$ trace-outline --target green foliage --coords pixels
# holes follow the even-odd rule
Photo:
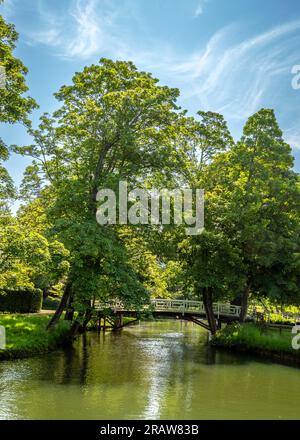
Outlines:
[[[0,311],[16,313],[34,313],[40,311],[42,303],[42,290],[33,288],[26,287],[28,288],[10,289],[0,289]]]
[[[0,122],[10,122],[8,123],[23,122],[28,123],[27,114],[37,106],[35,102],[32,98],[22,96],[28,89],[25,82],[25,76],[27,73],[27,69],[20,60],[13,56],[13,52],[18,38],[18,34],[15,29],[14,25],[6,23],[3,17],[0,14],[0,66],[5,67],[6,79],[6,87],[0,89]]]
[[[299,178],[291,169],[293,162],[290,146],[285,143],[272,110],[263,109],[250,117],[245,126],[242,139],[232,151],[229,158],[231,166],[232,179],[228,186],[232,191],[229,202],[233,213],[234,206],[238,207],[238,216],[233,221],[232,233],[238,237],[240,247],[243,253],[244,263],[247,268],[247,282],[254,294],[272,297],[274,300],[286,302],[299,301],[299,261],[300,237],[299,223],[300,203]]]
[[[18,36],[14,26],[5,22],[4,18],[0,14],[0,67],[5,69],[6,84],[4,88],[0,88],[0,123],[12,123],[21,122],[30,126],[28,115],[37,105],[33,99],[29,97],[22,96],[28,89],[25,82],[25,77],[27,70],[23,63],[13,55]],[[8,158],[8,150],[0,136],[0,215],[8,210],[8,202],[17,195],[12,180],[2,162]]]
[[[22,183],[20,189],[19,195],[23,200],[31,202],[37,199],[41,195],[43,183],[42,177],[40,175],[39,168],[38,164],[33,160],[31,165],[27,166],[24,172]]]
[[[270,297],[274,303],[299,304],[300,258],[300,193],[299,176],[292,171],[293,160],[290,147],[285,143],[273,111],[264,108],[247,120],[239,143],[233,141],[223,116],[217,113],[198,111],[198,118],[187,117],[177,104],[178,90],[161,85],[151,74],[140,71],[130,62],[101,59],[99,63],[87,67],[75,74],[70,85],[63,85],[55,95],[61,105],[52,115],[44,114],[37,129],[28,129],[33,141],[31,145],[13,147],[13,151],[32,158],[33,162],[25,171],[21,194],[27,205],[20,209],[16,222],[5,219],[0,246],[0,285],[27,285],[39,287],[48,292],[64,284],[68,285],[75,310],[82,317],[96,299],[120,299],[137,307],[148,300],[150,295],[164,297],[199,297],[206,289],[210,299],[230,300],[245,291],[258,298]],[[97,190],[109,187],[117,193],[119,180],[127,180],[129,186],[181,188],[205,188],[205,230],[202,235],[185,237],[182,228],[149,226],[129,228],[124,225],[100,225],[96,223]],[[9,193],[8,187],[3,190],[3,197]]]
[[[277,302],[272,301],[272,296],[266,298],[261,298],[252,300],[250,306],[250,312],[253,316],[257,316],[258,321],[262,316],[265,321],[273,323],[290,324],[294,324],[299,319],[300,313],[300,308],[295,306],[280,304]]]
[[[279,324],[283,324],[294,325],[295,323],[295,318],[282,316],[277,314],[272,313],[268,315],[267,314],[267,318],[270,323]]]
[[[299,303],[299,281],[300,269],[299,262],[300,236],[299,223],[300,203],[299,178],[291,169],[293,162],[290,146],[285,143],[272,110],[263,109],[250,117],[245,126],[241,140],[227,151],[216,155],[200,180],[206,191],[205,230],[217,236],[222,235],[227,243],[221,254],[230,246],[240,261],[235,258],[237,272],[241,274],[240,291],[248,286],[253,296],[270,297],[279,303]],[[228,278],[228,271],[233,268],[229,255],[226,269],[226,257],[223,261],[223,279]],[[213,266],[215,255],[212,243],[201,247],[205,249],[208,245],[208,255]],[[216,267],[221,267],[222,263],[215,261]],[[216,283],[222,287],[222,278]],[[220,250],[224,246],[220,242]],[[205,264],[209,270],[210,265]],[[212,275],[208,272],[207,277]]]
[[[193,236],[184,240],[180,245],[180,251],[181,257],[186,264],[186,274],[194,285],[195,291],[199,296],[204,288],[212,288],[216,297],[218,296],[222,298],[232,299],[232,294],[238,290],[243,278],[242,264],[239,249],[233,246],[229,238],[223,234],[210,232],[205,230],[201,235]]]
[[[16,191],[12,180],[7,170],[2,164],[8,157],[8,152],[0,137],[0,222],[2,216],[8,213],[8,208],[10,200],[16,196]]]
[[[56,284],[68,272],[69,266],[68,260],[69,252],[64,248],[63,244],[55,240],[49,241],[40,233],[28,228],[25,223],[20,224],[17,220],[11,219],[7,224],[2,227],[0,234],[0,286],[13,288],[22,286],[35,287],[44,289]]]
[[[166,253],[159,251],[158,248],[167,248],[166,243],[160,243],[161,238],[157,233],[141,228],[133,228],[129,226],[119,230],[120,236],[125,245],[126,249],[131,265],[145,288],[149,293],[151,297],[162,298],[168,298],[175,294],[180,296],[183,292],[182,280],[180,277],[182,271],[179,262],[174,260],[175,255],[166,257]]]
[[[192,117],[186,118],[184,125],[182,129],[183,137],[181,141],[187,144],[185,150],[181,152],[184,153],[183,157],[186,155],[187,160],[185,164],[184,174],[190,186],[197,185],[203,174],[204,169],[210,164],[217,154],[230,148],[235,144],[223,116],[217,113],[209,111],[208,112],[198,111],[197,114],[201,119],[199,121]]]
[[[116,189],[120,179],[125,179],[132,185],[154,178],[160,179],[176,169],[180,155],[175,141],[183,117],[176,104],[178,90],[159,85],[157,80],[150,74],[138,71],[132,63],[102,59],[99,64],[86,67],[81,73],[76,73],[70,86],[63,86],[55,96],[63,104],[52,116],[44,115],[38,130],[30,130],[35,144],[24,147],[14,147],[14,151],[33,157],[35,161],[27,170],[23,184],[23,189],[30,199],[38,194],[49,199],[47,210],[47,220],[50,225],[49,234],[55,236],[69,250],[71,266],[68,279],[72,285],[73,301],[78,311],[83,311],[89,301],[99,298],[120,298],[126,303],[133,302],[137,305],[145,301],[149,295],[147,282],[143,287],[141,275],[127,250],[119,227],[97,225],[95,215],[97,206],[96,199],[97,190],[106,187]],[[153,276],[155,271],[159,271],[158,267],[152,264]]]
[[[56,310],[59,304],[60,300],[58,297],[54,298],[55,297],[48,296],[47,298],[43,299],[43,301],[42,306],[43,310]]]

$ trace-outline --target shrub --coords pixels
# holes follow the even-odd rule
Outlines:
[[[17,313],[32,313],[40,311],[42,302],[42,290],[33,288],[27,287],[25,288],[6,289],[0,288],[0,311],[6,312]]]
[[[60,298],[54,298],[49,296],[43,300],[43,309],[48,310],[56,310],[58,306],[60,303]]]

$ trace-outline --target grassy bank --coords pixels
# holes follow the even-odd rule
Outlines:
[[[5,327],[6,331],[6,347],[4,350],[0,350],[0,360],[29,357],[38,354],[46,353],[59,347],[69,342],[68,332],[69,328],[69,323],[63,321],[59,323],[55,330],[48,332],[46,327],[50,317],[46,315],[42,316],[38,316],[13,314],[0,314],[0,325]]]
[[[212,345],[223,348],[227,348],[238,351],[243,352],[256,354],[267,358],[300,364],[300,350],[294,350],[292,347],[292,337],[294,336],[289,329],[282,330],[281,332],[277,329],[263,329],[252,323],[247,323],[243,325],[237,324],[228,325],[222,330],[220,330],[212,340]]]

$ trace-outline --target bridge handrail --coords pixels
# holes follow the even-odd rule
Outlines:
[[[142,310],[150,310],[152,305],[154,311],[169,311],[176,312],[184,314],[186,312],[193,312],[205,314],[205,308],[203,302],[199,301],[189,300],[167,299],[153,299],[150,301],[150,305],[145,305]],[[221,316],[240,317],[241,307],[239,306],[232,305],[229,303],[213,303],[213,310],[217,317]],[[122,302],[118,301],[107,303],[100,303],[100,301],[95,301],[95,310],[102,310],[105,308],[112,308],[115,312],[120,311],[134,311],[132,310],[126,310]]]

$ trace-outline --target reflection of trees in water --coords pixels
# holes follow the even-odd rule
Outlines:
[[[163,360],[161,356],[155,357],[154,350],[167,349],[167,356],[172,366],[169,373],[168,382],[172,384],[178,381],[188,383],[193,371],[190,366],[222,364],[245,364],[251,359],[244,356],[233,355],[207,346],[207,333],[201,330],[193,324],[183,321],[160,321],[151,323],[142,324],[140,328],[133,328],[120,332],[94,332],[81,335],[74,345],[38,359],[38,364],[43,363],[43,368],[32,368],[33,372],[37,370],[39,378],[57,384],[71,384],[90,385],[94,384],[119,385],[126,383],[143,386],[150,386],[147,377],[147,364],[151,367],[155,361],[158,365],[158,371],[162,366]]]
[[[70,347],[69,349],[64,352],[64,356],[62,356],[63,362],[61,368],[61,372],[58,383],[63,384],[68,384],[72,382],[73,378],[73,373],[75,366],[79,362],[78,358],[78,354],[75,349]]]
[[[90,347],[89,347],[86,339],[86,335],[81,335],[80,340],[73,345],[71,345],[60,350],[44,356],[40,358],[40,362],[42,365],[39,369],[39,380],[48,381],[54,384],[67,384],[76,383],[85,384],[87,371],[89,367],[88,364],[89,353]]]
[[[79,359],[79,353],[74,347],[70,346],[61,351],[51,354],[51,356],[44,356],[44,373],[42,379],[51,382],[55,384],[69,384],[73,381],[74,375],[74,371],[79,371],[80,360]]]
[[[79,378],[79,382],[81,385],[85,385],[87,381],[88,368],[89,364],[89,359],[90,345],[88,342],[87,335],[86,333],[82,335],[81,344],[81,358],[80,363]]]
[[[96,419],[153,417],[162,418],[189,418],[230,417],[234,414],[241,416],[259,416],[264,413],[273,416],[273,394],[279,392],[282,400],[286,394],[281,390],[288,389],[291,401],[297,403],[299,399],[296,394],[299,381],[290,368],[253,362],[253,358],[241,356],[214,349],[205,345],[207,334],[192,324],[170,322],[145,324],[138,329],[125,330],[119,333],[89,333],[79,337],[74,346],[43,356],[7,364],[0,375],[1,403],[3,399],[6,410],[20,418],[45,418],[91,417]],[[282,402],[286,412],[291,402]],[[255,408],[264,403],[265,409]],[[139,334],[139,337],[132,337],[132,333]],[[257,397],[265,395],[265,400]]]
[[[118,385],[127,382],[133,383],[144,378],[140,367],[147,361],[141,362],[141,357],[144,356],[139,343],[133,344],[131,338],[124,337],[118,333],[113,333],[109,332],[105,333],[89,333],[81,335],[75,343],[73,347],[68,347],[61,351],[51,354],[51,359],[44,356],[44,373],[41,379],[50,381],[56,384],[64,384],[77,383],[81,385],[92,384]]]
[[[68,348],[64,353],[64,362],[62,375],[60,383],[64,384],[75,383],[82,385],[86,385],[90,367],[89,362],[90,354],[92,350],[92,345],[90,339],[86,333],[81,335],[79,339],[72,348]]]
[[[159,321],[121,332],[113,332],[87,333],[80,336],[74,345],[38,359],[38,364],[43,363],[42,368],[32,368],[33,374],[37,369],[39,378],[57,384],[65,384],[76,383],[82,385],[93,384],[120,385],[124,383],[139,384],[146,387],[147,377],[147,363],[151,366],[155,362],[162,366],[163,359],[159,357],[155,358],[153,350],[166,348],[171,365],[169,377],[169,382],[183,381],[188,382],[189,377],[194,372],[189,370],[191,365],[238,364],[247,364],[251,358],[241,355],[235,355],[207,346],[207,333],[201,330],[193,324],[183,321]],[[33,363],[33,358],[28,362]]]

